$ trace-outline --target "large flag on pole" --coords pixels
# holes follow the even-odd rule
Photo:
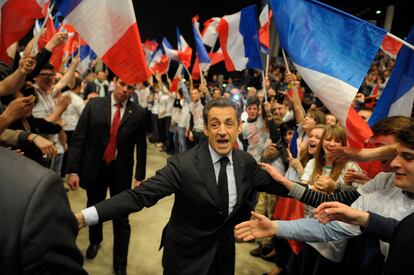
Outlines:
[[[202,33],[202,37],[203,43],[204,44],[212,48],[215,46],[218,36],[217,30],[216,29],[221,19],[222,18],[216,17],[214,17],[204,22],[204,28]]]
[[[142,82],[149,77],[150,72],[147,66],[138,27],[135,16],[133,6],[131,0],[116,1],[110,0],[74,0],[70,1],[60,0],[56,0],[56,6],[60,14],[70,23],[93,50],[115,74],[128,84]]]
[[[36,19],[44,17],[43,13],[43,9],[47,1],[41,0],[0,0],[0,7],[1,11],[0,16],[0,60],[4,62],[9,63],[11,60],[7,53],[7,49],[15,42],[19,41],[34,25]]]
[[[240,71],[246,68],[255,69],[263,69],[262,59],[260,53],[259,39],[257,23],[257,19],[256,6],[254,5],[242,9],[240,12],[230,15],[224,16],[217,27],[220,43],[223,53],[227,71]]]
[[[372,62],[378,51],[386,31],[370,24],[360,19],[314,0],[272,0],[273,17],[279,34],[281,45],[288,53],[295,66],[302,77],[315,94],[347,130],[348,137],[360,144],[373,134],[366,122],[362,120],[351,106],[353,100]]]
[[[269,8],[269,4],[266,3],[266,4],[263,8],[259,16],[260,27],[259,34],[259,39],[262,50],[265,54],[269,54],[270,42],[270,21],[272,17],[272,12]]]
[[[399,53],[390,78],[379,100],[369,121],[369,124],[372,125],[384,118],[391,116],[400,115],[408,117],[411,117],[414,98],[414,51],[403,45]],[[409,44],[414,44],[414,27],[413,26],[406,40]]]
[[[203,44],[202,38],[200,33],[199,30],[198,16],[196,16],[192,19],[193,27],[193,31],[196,48],[198,63],[200,68],[200,70],[204,72],[208,70],[211,62],[206,49],[204,45]]]
[[[191,60],[192,49],[191,49],[182,37],[181,35],[179,40],[180,42],[182,47],[186,47],[182,49],[184,50],[178,50],[174,49],[167,39],[163,38],[162,42],[163,48],[167,56],[172,60],[173,60],[177,61],[181,63],[187,68],[190,66]]]
[[[169,59],[165,54],[162,49],[163,48],[160,48],[152,55],[150,64],[149,66],[153,73],[166,74],[168,70],[170,60]]]

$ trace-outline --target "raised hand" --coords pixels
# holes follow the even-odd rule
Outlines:
[[[235,226],[235,237],[240,240],[247,241],[253,240],[253,239],[270,237],[277,233],[277,227],[275,222],[270,220],[265,216],[251,211],[252,216],[252,220],[243,222]]]
[[[22,73],[26,75],[30,74],[35,68],[36,64],[36,58],[35,60],[34,56],[28,55],[22,57],[19,62],[19,66],[18,70]]]
[[[14,100],[10,102],[10,103],[1,115],[4,117],[11,123],[16,120],[27,116],[31,113],[33,106],[34,106],[35,98],[34,96],[29,96],[25,97],[21,97]]]
[[[317,191],[323,192],[328,194],[333,192],[336,190],[337,184],[333,179],[328,176],[319,175],[313,185]]]
[[[346,223],[363,226],[366,226],[369,217],[369,213],[346,205],[338,202],[324,202],[315,209],[314,213],[314,217],[321,223],[326,224],[331,221],[338,220]]]

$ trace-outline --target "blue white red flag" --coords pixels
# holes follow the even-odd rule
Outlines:
[[[36,19],[44,17],[43,11],[48,1],[42,0],[1,0],[0,5],[0,60],[6,63],[10,63],[11,59],[7,54],[7,49],[15,42],[19,41],[28,31],[32,29]]]
[[[180,34],[180,38],[179,40],[183,49],[182,51],[174,49],[167,39],[163,38],[162,42],[163,48],[165,52],[169,59],[177,61],[183,64],[186,68],[190,67],[191,60],[192,50],[185,41]]]
[[[212,48],[214,47],[218,38],[218,33],[216,29],[221,19],[222,18],[216,17],[214,17],[204,22],[204,28],[202,32],[202,36],[203,44],[208,46]]]
[[[262,51],[266,54],[270,53],[269,52],[270,44],[270,21],[272,17],[272,12],[269,8],[269,4],[266,4],[263,8],[259,16],[260,27],[259,32],[259,39]]]
[[[76,30],[94,51],[113,72],[126,83],[131,84],[142,82],[149,77],[150,72],[147,66],[135,14],[131,0],[118,1],[108,0],[73,0],[69,1],[61,0],[56,0],[56,7],[58,11]]]
[[[206,49],[204,45],[203,44],[202,38],[200,33],[199,30],[198,16],[195,16],[192,20],[193,26],[193,30],[194,38],[196,46],[196,51],[197,53],[196,58],[198,59],[198,63],[200,68],[200,70],[204,72],[208,70],[211,62]]]
[[[279,35],[282,48],[286,49],[293,63],[302,77],[315,94],[331,112],[335,115],[342,126],[346,127],[348,136],[354,141],[362,145],[364,141],[372,135],[372,131],[351,106],[353,100],[372,62],[378,51],[386,31],[370,24],[360,19],[319,2],[312,0],[272,0],[273,15]]]
[[[150,62],[149,66],[153,73],[163,74],[167,73],[169,65],[170,60],[169,59],[164,52],[162,48],[159,48],[152,56],[151,62]]]
[[[259,37],[257,23],[257,19],[256,6],[253,5],[242,9],[240,12],[230,15],[224,16],[221,20],[217,27],[220,43],[223,53],[227,71],[240,71],[247,68],[254,69],[263,69],[262,59],[260,52]]]
[[[402,116],[411,117],[414,98],[414,51],[403,45],[399,53],[389,80],[388,81],[369,121],[369,124],[372,125],[384,118],[391,116],[401,115]],[[414,28],[413,26],[406,40],[409,44],[414,44]]]
[[[171,92],[175,92],[178,91],[180,77],[183,69],[183,64],[179,64],[179,65],[173,79],[171,84],[170,89]]]

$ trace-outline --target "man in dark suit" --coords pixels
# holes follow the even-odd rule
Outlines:
[[[133,90],[120,79],[118,79],[113,93],[109,97],[91,99],[89,103],[85,106],[73,135],[71,148],[69,148],[67,168],[68,178],[68,184],[73,190],[80,186],[87,191],[87,205],[91,206],[105,199],[108,187],[112,196],[131,188],[134,158],[134,147],[136,146],[137,160],[135,170],[135,187],[145,178],[146,160],[145,112],[142,108],[128,100]],[[113,220],[114,234],[114,258],[113,263],[116,274],[125,274],[130,233],[130,227],[127,215],[122,215]],[[102,237],[102,223],[91,227],[89,231],[90,244],[87,250],[86,257],[91,260],[96,256]]]
[[[0,214],[1,218],[0,235],[0,274],[88,274],[82,269],[83,257],[76,245],[76,237],[78,232],[76,219],[71,211],[62,182],[59,176],[52,171],[43,167],[29,159],[19,155],[13,151],[0,147]]]
[[[255,160],[248,154],[239,150],[233,150],[233,146],[240,131],[240,114],[236,105],[231,100],[223,98],[211,101],[204,108],[205,133],[208,137],[208,143],[204,142],[181,154],[170,157],[166,166],[157,172],[155,176],[145,181],[137,188],[123,192],[112,198],[76,214],[80,227],[93,223],[93,218],[101,222],[120,217],[153,205],[160,199],[171,194],[175,193],[175,200],[170,219],[163,232],[162,243],[164,247],[163,262],[164,274],[185,274],[192,275],[215,274],[228,275],[234,273],[235,250],[234,235],[234,226],[242,219],[246,219],[249,210],[247,206],[247,200],[252,190],[267,191],[273,193],[281,193],[286,194],[286,189],[272,180],[257,164]]]

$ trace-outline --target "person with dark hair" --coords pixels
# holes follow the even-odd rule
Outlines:
[[[107,73],[103,70],[101,70],[97,72],[97,77],[92,81],[87,81],[84,91],[84,98],[85,100],[89,99],[91,93],[94,96],[104,97],[108,95],[109,93],[109,83],[107,79]]]
[[[46,135],[59,133],[62,129],[61,125],[48,121],[42,118],[36,118],[32,116],[32,108],[29,108],[20,119],[13,122],[9,127],[10,129],[17,130],[22,130],[29,134]],[[18,146],[14,146],[13,149],[18,149],[23,152],[25,156],[37,162],[43,166],[49,169],[50,159],[44,156],[43,152],[33,143],[25,143]],[[36,105],[37,97],[34,88],[30,82],[27,82],[16,94],[15,96],[17,99],[31,96],[35,97],[35,103]]]
[[[127,215],[132,212],[140,211],[144,207],[151,207],[164,197],[175,194],[175,199],[170,219],[163,232],[161,244],[164,248],[163,260],[164,274],[212,274],[227,275],[234,274],[235,260],[234,225],[245,215],[248,197],[253,189],[279,194],[283,194],[287,191],[274,181],[261,169],[250,155],[233,147],[240,129],[240,111],[235,103],[229,99],[211,100],[203,109],[204,132],[208,137],[208,142],[203,142],[183,153],[175,155],[169,158],[166,166],[157,172],[155,176],[148,179],[135,189],[125,191],[107,200],[76,214],[80,227],[89,226],[98,222],[102,222]]]
[[[386,177],[382,185],[378,184],[376,189],[371,189],[371,192],[362,194],[351,206],[366,212],[358,218],[350,218],[346,215],[350,213],[343,205],[336,203],[327,203],[322,205],[317,209],[316,214],[318,218],[324,224],[320,224],[316,221],[312,219],[306,219],[295,221],[290,223],[278,222],[274,224],[265,217],[260,215],[254,214],[258,220],[251,222],[246,222],[236,226],[236,234],[241,238],[245,240],[249,240],[256,237],[267,237],[271,231],[284,238],[291,238],[310,241],[314,242],[319,241],[326,241],[342,240],[359,235],[363,232],[360,227],[355,225],[365,225],[368,217],[367,211],[399,220],[414,212],[414,201],[413,197],[414,189],[413,181],[414,177],[414,168],[412,167],[411,160],[414,155],[414,125],[412,122],[409,127],[400,130],[396,136],[397,144],[384,147],[367,150],[363,153],[359,152],[357,155],[366,159],[371,158],[389,158],[391,154],[395,156],[390,165],[394,173],[391,184]],[[379,243],[382,254],[386,257],[388,252],[388,243],[381,241]],[[336,222],[326,223],[333,219],[339,219],[353,224],[347,224]],[[343,248],[337,243],[332,245],[340,252]],[[306,231],[299,232],[299,228],[306,228]]]
[[[138,105],[130,101],[129,97],[133,90],[128,88],[127,84],[118,78],[114,92],[108,97],[101,97],[90,100],[83,110],[72,137],[72,144],[69,150],[66,171],[69,175],[67,181],[71,189],[75,190],[80,186],[87,190],[87,205],[90,206],[105,199],[109,188],[111,197],[125,190],[130,189],[133,177],[134,151],[136,152],[135,178],[134,186],[138,186],[145,177],[147,148],[145,126],[145,111]],[[113,265],[116,274],[125,274],[126,270],[130,232],[130,225],[127,215],[122,215],[113,221],[114,230]],[[90,228],[89,235],[90,244],[85,255],[89,260],[96,257],[100,244],[103,239],[102,224],[100,223]]]

